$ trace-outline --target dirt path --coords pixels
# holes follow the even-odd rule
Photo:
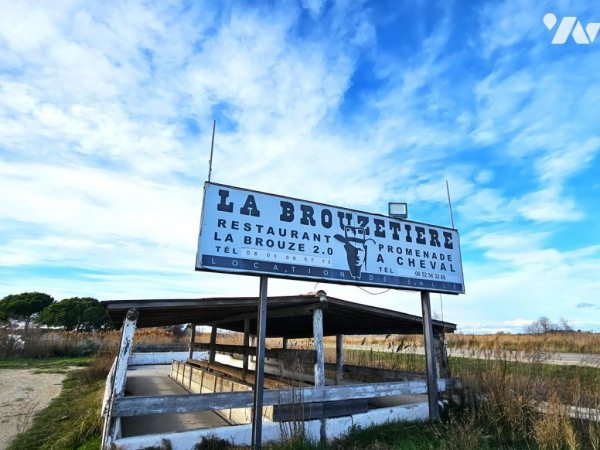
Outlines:
[[[34,373],[37,369],[0,369],[0,450],[6,449],[17,434],[23,432],[30,426],[35,413],[47,407],[51,400],[60,394],[62,386],[61,382],[67,374],[55,373]]]

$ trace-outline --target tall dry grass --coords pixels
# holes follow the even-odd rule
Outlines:
[[[589,420],[588,412],[600,411],[600,369],[573,367],[559,370],[535,360],[525,363],[519,362],[499,352],[487,360],[471,360],[453,367],[453,376],[462,379],[462,389],[458,392],[471,415],[471,419],[477,428],[497,441],[516,446],[523,443],[534,444],[540,448],[587,448],[598,449],[600,427],[597,422]],[[600,420],[600,415],[596,415],[596,420]]]
[[[452,333],[446,335],[448,347],[476,350],[520,351],[529,353],[540,352],[559,352],[600,354],[600,333],[569,331],[567,332],[552,332],[540,334],[510,334],[500,333],[488,335],[483,335]],[[344,343],[368,346],[401,347],[423,347],[423,335],[403,335],[389,334],[376,336],[344,336]],[[329,342],[334,342],[334,338],[329,338]]]
[[[28,330],[16,330],[0,329],[0,358],[29,358],[38,359],[56,357],[76,357],[91,356],[99,352],[109,352],[116,353],[120,344],[121,332],[117,330],[94,332],[56,331],[32,328]],[[187,340],[169,330],[159,328],[137,329],[134,338],[134,350],[187,350]]]
[[[452,448],[476,448],[483,442],[492,446],[504,448],[523,447],[558,449],[587,449],[600,450],[600,369],[573,366],[561,367],[544,364],[543,352],[564,352],[600,353],[600,335],[578,332],[559,332],[534,335],[473,335],[453,334],[447,335],[448,347],[467,349],[480,356],[482,350],[486,350],[484,359],[451,358],[452,375],[462,380],[462,388],[455,393],[462,398],[462,408],[452,412],[443,426],[442,432]],[[424,358],[412,350],[423,345],[422,336],[387,335],[383,336],[344,336],[344,358],[346,364],[407,371],[424,372]],[[217,342],[241,345],[244,337],[238,333],[218,335]],[[314,349],[313,339],[289,340],[289,348]],[[335,338],[327,337],[325,355],[328,362],[335,361]],[[281,339],[267,339],[267,347],[282,347]],[[513,351],[523,352],[532,356],[524,362]],[[209,342],[210,334],[198,335],[198,341]],[[597,413],[596,420],[590,420],[589,412]],[[353,345],[360,346],[363,350],[349,349]]]
[[[528,353],[543,352],[558,352],[600,354],[600,333],[568,331],[566,332],[552,332],[540,334],[512,334],[500,333],[488,335],[483,335],[452,333],[446,335],[448,348],[458,348],[471,350],[512,351],[519,351]],[[370,335],[344,336],[344,345],[359,345],[367,348],[372,347],[383,347],[403,350],[423,346],[423,335],[408,335],[388,334],[374,336]],[[231,332],[218,335],[218,343],[242,345],[243,340],[243,334]],[[313,348],[313,339],[295,339],[289,341],[291,348]],[[278,338],[267,338],[267,347],[281,347],[282,340]],[[197,335],[197,342],[210,342],[210,332]],[[335,336],[324,337],[324,344],[335,345]]]
[[[600,354],[600,333],[569,331],[567,332],[552,332],[540,334],[508,334],[500,333],[489,335],[473,335],[457,333],[447,335],[448,347],[475,350],[490,350],[519,351],[532,353],[541,351],[546,352],[559,352]]]

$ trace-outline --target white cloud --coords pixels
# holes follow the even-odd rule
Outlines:
[[[480,184],[485,184],[489,183],[494,179],[494,175],[493,171],[489,170],[483,170],[477,174],[475,180]]]
[[[489,57],[496,51],[521,44],[539,36],[547,31],[542,22],[542,17],[548,10],[545,2],[522,2],[511,0],[500,1],[502,2],[485,3],[481,10],[480,37],[484,55]]]
[[[412,219],[449,225],[445,181],[449,181],[457,224],[463,233],[467,296],[444,296],[444,318],[478,330],[519,326],[517,317],[554,316],[560,307],[569,320],[584,322],[577,304],[593,302],[599,256],[589,237],[556,243],[557,232],[598,217],[594,209],[584,209],[580,187],[597,165],[600,92],[592,76],[598,72],[597,50],[591,47],[575,55],[573,48],[553,49],[538,13],[549,5],[507,1],[474,8],[468,22],[450,6],[431,4],[434,22],[409,24],[393,40],[385,34],[412,16],[400,7],[392,10],[356,2],[325,3],[309,0],[295,4],[264,5],[162,2],[158,3],[14,2],[6,5],[0,18],[0,178],[0,262],[6,294],[28,289],[51,290],[58,296],[93,295],[103,298],[229,295],[254,295],[257,279],[192,272],[202,195],[200,184],[206,173],[212,120],[218,118],[212,180],[291,196],[385,213],[387,200],[408,201]],[[375,297],[354,288],[325,285],[329,295],[420,313],[418,294],[392,292]],[[272,281],[272,293],[295,293],[313,289],[315,284]]]
[[[577,211],[574,199],[563,196],[560,188],[552,185],[551,187],[524,195],[521,199],[514,201],[512,206],[516,208],[524,218],[542,222],[549,221],[576,221],[581,220],[584,216],[583,212]]]
[[[49,236],[45,238],[27,237],[16,238],[4,250],[15,255],[31,251],[32,255],[26,260],[30,261],[47,259],[48,249],[54,249],[50,254],[59,254],[52,260],[75,262],[82,267],[119,267],[121,259],[137,268],[151,264],[158,268],[158,260],[150,257],[152,252],[160,250],[162,262],[172,250],[179,253],[193,247],[196,239],[201,203],[201,187],[159,184],[136,178],[125,179],[114,173],[93,169],[64,167],[24,164],[13,164],[8,167],[1,166],[2,178],[10,182],[0,187],[0,196],[3,200],[0,219],[33,224]],[[127,253],[136,256],[136,262],[126,257]],[[101,258],[91,257],[100,254]],[[171,264],[180,264],[170,260]]]
[[[321,13],[324,7],[325,3],[323,0],[301,0],[302,7],[308,10],[313,18],[317,18]]]
[[[564,180],[566,177],[571,176],[582,170],[588,168],[591,161],[600,150],[600,138],[594,137],[561,149],[546,155],[538,161],[537,166],[538,171],[541,175],[541,180],[553,182]]]

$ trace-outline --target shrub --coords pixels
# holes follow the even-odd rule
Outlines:
[[[4,359],[16,357],[20,353],[22,352],[24,343],[20,336],[14,334],[10,334],[7,330],[0,330],[0,358]]]
[[[101,356],[96,356],[89,365],[77,371],[76,375],[79,381],[85,384],[90,384],[96,381],[106,379],[114,361],[114,357],[105,355]]]
[[[193,450],[227,450],[231,448],[232,444],[227,440],[220,438],[215,435],[210,435],[201,438],[203,439],[193,447]]]
[[[533,428],[535,440],[542,449],[550,448],[561,449],[565,448],[572,449],[577,448],[576,437],[569,414],[568,407],[560,404],[556,395],[553,394],[544,411],[534,423]]]

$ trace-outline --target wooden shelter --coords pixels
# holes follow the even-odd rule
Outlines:
[[[315,293],[291,296],[272,296],[268,297],[266,337],[307,338],[313,337],[313,310],[320,308],[323,312],[323,332],[324,336],[345,335],[418,334],[423,334],[423,322],[421,317],[387,309],[360,304],[327,296],[323,300]],[[116,327],[120,328],[128,310],[135,308],[139,313],[137,328],[175,325],[189,323],[200,325],[216,326],[221,329],[245,333],[245,319],[253,319],[257,317],[258,297],[220,297],[218,298],[142,300],[114,300],[103,303],[109,316]],[[456,324],[433,320],[432,323],[435,335],[455,332]],[[248,332],[252,335],[257,335],[256,322],[251,320]]]
[[[200,371],[218,372],[214,361],[218,352],[236,353],[243,358],[243,373],[249,372],[249,357],[256,354],[257,348],[249,345],[250,336],[257,336],[258,297],[223,297],[218,298],[145,300],[118,300],[103,302],[107,313],[117,328],[124,324],[120,351],[108,381],[103,410],[105,417],[103,447],[108,448],[112,443],[128,448],[126,442],[120,438],[120,417],[135,415],[208,410],[226,410],[252,407],[252,392],[242,392],[199,394],[140,398],[124,396],[125,377],[133,343],[133,333],[136,327],[153,327],[192,323],[188,363],[195,364],[192,358],[195,349],[209,350],[208,362],[197,365]],[[326,296],[324,291],[302,295],[269,297],[267,303],[265,336],[283,338],[283,349],[267,349],[267,358],[279,358],[288,351],[287,339],[314,338],[315,349],[311,351],[308,359],[314,363],[312,387],[299,388],[304,404],[332,404],[364,398],[428,392],[427,385],[421,381],[397,381],[375,384],[341,385],[344,374],[343,349],[343,335],[417,334],[424,333],[422,317],[381,308],[364,305]],[[437,343],[438,357],[435,399],[439,390],[445,390],[448,376],[445,366],[442,334],[456,331],[456,324],[432,320],[433,337]],[[323,336],[336,336],[336,357],[334,384],[326,386]],[[281,406],[294,404],[298,396],[298,389],[280,389],[265,393],[264,406],[278,405],[281,413]],[[243,346],[221,345],[216,344],[217,328],[244,333]],[[195,328],[200,325],[212,327],[210,344],[195,343]],[[321,439],[327,438],[327,414],[332,408],[321,408],[319,420]],[[186,368],[174,363],[177,373],[171,378],[184,380]],[[187,382],[192,383],[192,375],[188,375]],[[257,364],[261,364],[261,358],[257,358]]]

